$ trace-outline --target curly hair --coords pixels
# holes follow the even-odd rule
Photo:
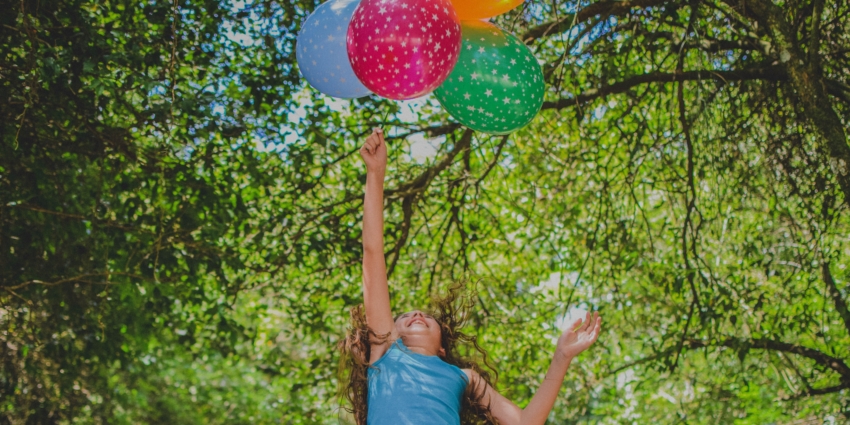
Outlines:
[[[481,401],[484,393],[482,386],[486,384],[492,385],[491,376],[496,376],[495,370],[489,362],[487,352],[478,345],[476,337],[465,334],[460,330],[469,318],[469,311],[476,303],[471,292],[463,290],[467,286],[461,282],[451,285],[444,297],[433,299],[430,313],[439,324],[441,331],[441,345],[445,352],[444,361],[463,369],[468,368],[477,372],[481,378],[476,385],[468,384],[462,398],[461,425],[498,425],[497,421],[491,416],[490,406]],[[353,415],[357,425],[366,425],[367,411],[367,377],[371,344],[385,343],[390,334],[378,335],[367,326],[363,304],[352,307],[350,327],[344,339],[339,341],[338,348],[341,352],[338,375],[339,381],[339,397],[346,400],[350,405],[342,408]],[[474,349],[480,359],[466,357],[460,352],[459,348]]]

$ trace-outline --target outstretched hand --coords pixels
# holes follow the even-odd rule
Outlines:
[[[387,163],[387,149],[382,129],[375,127],[360,150],[360,154],[366,164],[367,172],[385,172]]]
[[[571,324],[563,333],[560,337],[557,344],[557,354],[565,357],[569,360],[574,358],[583,351],[590,347],[598,338],[601,328],[601,319],[597,311],[592,315],[588,312],[584,321],[582,319],[578,319]]]

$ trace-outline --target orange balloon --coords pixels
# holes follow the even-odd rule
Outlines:
[[[451,0],[460,19],[463,20],[485,19],[505,13],[521,4],[525,0]]]

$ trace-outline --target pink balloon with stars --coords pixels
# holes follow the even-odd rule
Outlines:
[[[362,0],[353,15],[347,34],[347,47],[349,59],[356,76],[372,92],[390,99],[401,100],[419,97],[436,89],[449,75],[457,61],[461,45],[461,31],[460,22],[450,0]]]

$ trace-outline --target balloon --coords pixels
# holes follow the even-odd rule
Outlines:
[[[367,88],[384,97],[399,100],[415,98],[431,92],[442,83],[451,71],[458,58],[461,41],[461,30],[459,21],[450,0],[363,0],[354,13],[348,32],[347,39],[349,59],[356,75]]]
[[[541,67],[527,47],[514,36],[487,22],[479,21],[464,21],[462,25],[463,37],[462,50],[456,66],[443,85],[435,91],[435,95],[443,107],[456,119],[471,129],[493,134],[507,134],[524,126],[532,120],[542,105],[545,87]]]
[[[461,20],[473,20],[484,19],[499,15],[511,10],[523,3],[524,0],[451,0]]]
[[[354,98],[369,95],[370,91],[356,78],[349,62],[345,42],[350,20],[359,2],[358,0],[329,0],[318,7],[305,21],[297,39],[296,57],[301,73],[311,85],[324,94],[341,98]]]

